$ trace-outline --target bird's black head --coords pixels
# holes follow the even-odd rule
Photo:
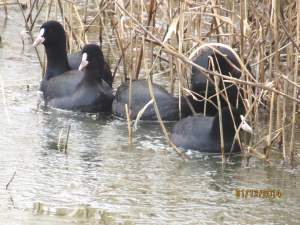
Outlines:
[[[90,69],[96,69],[103,70],[104,62],[104,57],[102,51],[98,45],[94,44],[88,44],[86,45],[85,45],[82,51],[82,60],[79,70],[82,70],[83,68]]]
[[[48,21],[44,23],[43,23],[40,29],[40,32],[33,45],[35,47],[39,45],[39,44],[43,44],[45,47],[52,46],[58,47],[61,46],[66,46],[66,38],[65,31],[63,27],[59,22],[55,21]]]

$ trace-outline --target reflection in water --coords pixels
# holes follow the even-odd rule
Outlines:
[[[0,187],[0,224],[127,224],[152,224],[183,223],[187,224],[218,223],[226,224],[269,223],[280,223],[295,224],[299,219],[299,174],[297,170],[292,170],[280,167],[281,153],[277,148],[272,149],[272,165],[265,165],[259,160],[252,158],[249,169],[245,167],[240,155],[232,155],[228,164],[222,165],[220,156],[208,155],[192,152],[185,152],[190,161],[184,163],[167,144],[158,123],[140,123],[137,131],[133,133],[133,144],[129,145],[126,121],[116,119],[109,115],[96,116],[84,114],[57,111],[50,109],[35,110],[39,96],[37,91],[41,75],[40,67],[29,39],[25,39],[26,45],[21,55],[22,43],[18,35],[13,35],[24,24],[16,6],[15,11],[11,10],[5,26],[0,28],[3,41],[0,53],[0,71],[3,81],[7,105],[4,108],[2,97],[0,104]],[[281,198],[236,198],[236,190],[281,190]],[[69,139],[67,156],[56,148],[60,130],[63,129],[62,143],[65,143],[67,128],[70,122],[72,126]],[[15,172],[16,176],[10,184],[8,190],[4,188]],[[175,123],[166,123],[169,132]],[[10,121],[6,117],[6,108]]]

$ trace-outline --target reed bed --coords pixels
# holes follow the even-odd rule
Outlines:
[[[70,52],[76,51],[89,42],[104,44],[109,47],[115,79],[115,84],[142,77],[151,81],[163,77],[164,82],[168,84],[169,91],[185,97],[190,94],[189,87],[192,65],[203,71],[206,70],[193,63],[196,56],[207,47],[228,45],[231,50],[235,49],[240,55],[240,62],[242,66],[243,76],[239,79],[223,76],[212,71],[206,71],[207,75],[214,75],[215,79],[210,82],[228,82],[248,91],[244,97],[247,107],[246,119],[251,121],[254,132],[248,147],[248,152],[245,156],[249,164],[251,157],[257,157],[269,163],[270,151],[271,147],[280,143],[283,163],[294,165],[296,154],[296,138],[299,142],[296,123],[299,101],[299,81],[297,80],[299,71],[300,25],[300,0],[233,0],[229,1],[213,0],[202,1],[182,0],[152,0],[148,1],[138,0],[103,0],[99,1],[55,0],[36,0],[29,3],[29,13],[24,19],[27,25],[27,30],[30,35],[34,26],[39,27],[35,20],[43,21],[53,19],[61,21],[68,34],[68,46]],[[250,63],[254,76],[248,73],[244,64],[244,58]],[[268,128],[257,125],[268,119]],[[171,145],[162,121],[160,121],[164,134]],[[226,93],[221,93],[217,90],[218,96],[226,98]],[[46,19],[39,15],[41,11],[46,13]],[[258,147],[261,142],[265,145],[264,149]],[[206,96],[202,96],[203,101],[209,101]],[[129,103],[128,110],[129,118],[131,114]],[[155,100],[152,93],[153,103],[155,107]]]

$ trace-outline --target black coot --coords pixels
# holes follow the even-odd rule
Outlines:
[[[197,150],[197,151],[209,153],[221,153],[221,146],[219,116],[218,112],[214,117],[188,117],[183,119],[176,124],[173,129],[171,133],[171,140],[177,147],[181,147],[185,149]],[[234,125],[230,111],[228,107],[222,108],[223,139],[224,137],[224,151],[228,153],[231,149],[234,139],[236,133]],[[246,131],[252,133],[251,127],[245,122],[243,122],[244,117],[242,115],[240,110],[236,108],[232,107],[232,114],[237,128],[241,123],[243,123],[241,128]],[[237,140],[236,140],[234,144],[233,152],[240,151],[240,147]]]
[[[157,84],[153,83],[152,85],[154,94],[156,101],[162,120],[179,120],[179,99],[173,96],[163,87]],[[132,116],[135,120],[138,113],[151,99],[148,83],[146,80],[132,80]],[[119,86],[116,93],[112,108],[114,115],[118,117],[126,118],[125,104],[129,104],[129,81]],[[141,120],[158,120],[154,109],[153,104],[150,104],[142,115]],[[182,117],[186,117],[192,114],[185,100],[182,98],[181,111]]]
[[[240,70],[241,66],[232,52],[225,48],[215,47],[215,51],[211,49],[204,51],[201,55],[196,58],[195,63],[204,68],[212,71],[213,66],[214,65],[215,70],[221,74],[228,76],[231,76],[235,78],[240,78],[242,74]],[[200,71],[194,67],[192,69],[191,86],[191,90],[205,97],[207,77]],[[242,99],[239,94],[236,86],[231,83],[225,83],[225,87],[233,85],[225,90],[227,90],[228,98],[232,106],[236,106],[237,100],[238,98],[238,106],[243,112],[244,110]],[[207,101],[207,113],[211,115],[215,115],[219,110]],[[203,112],[204,108],[204,101],[202,102],[193,102],[193,106],[197,112]],[[207,95],[208,98],[216,94],[215,90],[215,86],[209,82],[208,90]],[[220,96],[222,108],[228,106],[225,100]],[[212,102],[217,105],[217,96],[211,98]],[[219,89],[221,90],[225,89],[220,79]],[[246,67],[251,74],[251,69],[248,63]],[[239,69],[234,68],[227,60],[228,60]],[[214,81],[213,75],[210,75],[210,78]],[[213,64],[210,61],[210,56],[213,60]]]
[[[59,97],[51,99],[48,103],[49,106],[56,108],[85,112],[110,112],[112,104],[114,97],[109,86],[107,84],[102,86],[102,78],[104,63],[104,58],[101,50],[99,46],[94,44],[89,44],[83,47],[82,54],[82,61],[79,70],[84,69],[84,75],[81,81],[77,85],[75,89],[71,95],[63,97]],[[45,83],[45,88],[48,89],[48,83],[55,79],[60,77],[54,77]]]

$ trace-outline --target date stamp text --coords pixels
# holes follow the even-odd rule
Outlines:
[[[281,197],[281,193],[280,190],[261,190],[249,189],[247,190],[236,190],[236,197],[239,198],[273,198],[277,197],[279,198]]]

